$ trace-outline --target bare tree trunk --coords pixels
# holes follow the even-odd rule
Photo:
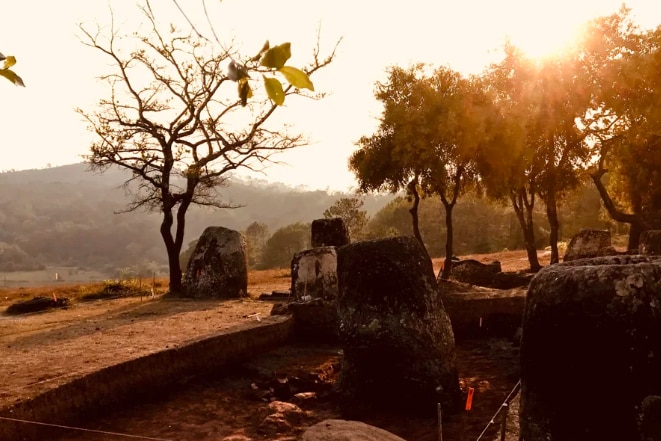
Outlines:
[[[464,169],[464,165],[459,165],[452,179],[452,196],[450,201],[447,199],[444,191],[438,191],[445,209],[446,235],[445,257],[443,270],[441,276],[442,280],[447,280],[451,273],[452,268],[453,246],[453,226],[452,213],[460,191]]]
[[[440,277],[444,280],[448,279],[451,273],[453,252],[453,225],[452,214],[455,203],[449,203],[443,198],[442,200],[445,210],[446,237],[445,254],[444,266]]]
[[[607,190],[601,181],[601,177],[607,172],[603,169],[601,169],[597,172],[592,174],[591,177],[599,193],[603,203],[611,218],[617,222],[630,223],[628,246],[629,251],[638,248],[640,234],[643,230],[641,217],[638,215],[624,213],[617,209]]]
[[[558,238],[559,240],[559,223],[557,209],[557,202],[555,190],[556,189],[550,188],[546,199],[546,209],[547,217],[550,227],[550,235],[549,239],[551,250],[551,264],[559,263]]]
[[[419,242],[422,247],[427,255],[429,256],[428,250],[427,250],[421,235],[419,227],[419,219],[418,212],[420,200],[419,194],[417,190],[417,176],[409,183],[407,187],[408,191],[413,197],[413,206],[409,209],[412,219],[412,226],[414,235]]]
[[[172,208],[163,208],[163,220],[160,228],[160,232],[165,244],[168,257],[169,271],[169,291],[176,294],[181,292],[182,284],[181,282],[182,274],[179,261],[179,256],[181,248],[181,244],[177,247],[171,231],[174,219],[173,220]]]
[[[513,207],[518,219],[524,235],[525,246],[531,272],[538,272],[541,268],[537,254],[535,240],[533,219],[534,197],[528,202],[525,189],[520,189],[517,191],[513,191],[510,195]]]

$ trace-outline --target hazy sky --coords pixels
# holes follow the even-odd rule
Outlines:
[[[317,90],[330,93],[323,101],[292,100],[279,110],[310,138],[311,145],[280,155],[278,159],[289,164],[269,167],[268,174],[257,178],[322,189],[345,190],[356,183],[347,168],[347,160],[359,138],[374,133],[381,110],[373,95],[375,82],[384,79],[386,67],[393,65],[406,66],[416,61],[444,65],[466,73],[478,73],[491,61],[507,37],[533,55],[543,54],[565,43],[580,24],[591,18],[617,11],[622,2],[618,0],[451,0],[409,0],[402,2],[367,0],[306,1],[302,0],[206,0],[216,29],[222,40],[234,38],[238,47],[253,55],[268,38],[274,45],[291,40],[293,56],[290,64],[302,66],[309,58],[320,26],[322,51],[328,50],[342,37],[335,61],[312,79]],[[25,81],[27,88],[17,88],[0,77],[0,170],[39,168],[80,162],[92,139],[79,115],[73,111],[77,107],[91,110],[100,97],[96,76],[110,72],[105,60],[78,41],[78,23],[109,24],[109,7],[115,11],[115,23],[126,33],[136,30],[139,13],[134,0],[60,0],[22,0],[0,4],[0,53],[17,56],[18,64],[13,68]],[[635,19],[644,28],[661,24],[661,3],[657,0],[631,0],[626,3]],[[164,24],[183,21],[172,0],[151,0],[157,15]],[[178,0],[203,32],[210,35],[201,14],[203,0]]]

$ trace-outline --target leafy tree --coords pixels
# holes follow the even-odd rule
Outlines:
[[[536,141],[540,134],[534,132],[535,126],[529,111],[535,107],[530,88],[534,74],[533,66],[516,47],[506,44],[505,55],[502,61],[491,66],[484,75],[485,87],[491,95],[494,104],[492,116],[494,122],[487,137],[488,141],[479,152],[478,167],[482,184],[485,188],[488,196],[496,200],[509,200],[522,231],[531,271],[538,271],[541,267],[538,258],[535,238],[534,213],[538,192],[541,170],[538,162],[534,162]]]
[[[311,243],[310,232],[310,224],[296,223],[278,229],[266,242],[263,250],[262,259],[259,266],[260,269],[281,268],[285,268],[289,266],[294,255],[296,253],[310,248]]]
[[[489,148],[482,152],[480,164],[482,178],[492,196],[502,197],[508,193],[524,234],[531,270],[536,271],[540,266],[536,255],[533,216],[536,198],[544,202],[550,228],[551,264],[560,261],[557,245],[560,234],[558,205],[567,194],[580,184],[582,176],[593,161],[595,140],[610,135],[619,119],[607,103],[613,94],[613,84],[618,81],[614,75],[608,77],[613,61],[621,57],[626,46],[621,34],[622,13],[600,19],[586,26],[586,37],[564,55],[535,62],[526,58],[514,46],[506,45],[504,59],[488,71],[485,81],[492,94],[499,121],[495,126]]]
[[[658,104],[661,100],[661,80],[658,73],[661,68],[661,27],[644,32],[632,25],[628,17],[628,10],[624,7],[620,12],[596,21],[590,34],[591,56],[600,61],[594,77],[602,86],[600,100],[602,107],[614,113],[609,132],[600,135],[600,154],[597,166],[591,175],[593,181],[610,216],[616,221],[630,224],[628,249],[637,249],[640,233],[645,230],[661,228],[661,109]],[[608,173],[608,188],[601,179]]]
[[[618,227],[614,221],[609,217],[608,213],[604,210],[599,193],[591,181],[585,180],[575,190],[568,194],[559,207],[559,215],[561,219],[562,230],[560,236],[562,238],[570,238],[577,234],[582,228],[609,229],[616,231]]]
[[[187,211],[192,204],[223,208],[236,207],[222,201],[217,194],[217,188],[226,184],[228,173],[242,167],[253,168],[269,161],[273,154],[304,145],[306,141],[299,135],[288,134],[282,127],[269,126],[268,121],[286,97],[296,95],[314,97],[303,89],[313,89],[309,76],[332,62],[333,54],[321,61],[316,50],[311,64],[302,70],[285,65],[291,54],[289,43],[273,47],[267,44],[254,56],[244,59],[231,48],[220,48],[194,34],[181,32],[172,26],[166,31],[161,29],[148,3],[142,10],[150,26],[150,32],[121,38],[113,27],[106,38],[81,26],[85,44],[105,55],[114,66],[114,72],[101,78],[110,86],[110,96],[100,100],[96,112],[79,111],[97,135],[87,159],[93,169],[106,170],[114,166],[129,170],[132,174],[125,187],[133,199],[126,211],[142,208],[162,213],[160,231],[168,254],[170,290],[175,293],[181,290],[181,272],[179,256],[183,244]],[[264,77],[265,94],[253,94],[251,74]],[[277,72],[290,83],[284,88],[272,75]],[[238,84],[238,97],[224,86]],[[131,52],[125,53],[122,47],[132,47]]]
[[[563,58],[547,59],[538,65],[534,81],[534,109],[529,113],[539,138],[527,140],[535,143],[534,162],[539,162],[539,194],[545,205],[550,228],[551,264],[559,262],[558,242],[560,226],[558,212],[558,205],[565,196],[579,185],[581,178],[593,155],[593,149],[588,140],[600,132],[603,126],[604,113],[592,107],[597,89],[590,81],[589,68],[580,50],[566,54]]]
[[[352,240],[356,240],[361,237],[363,230],[367,224],[368,220],[367,212],[361,209],[365,202],[360,198],[356,197],[346,197],[338,200],[330,207],[323,212],[324,218],[332,218],[337,217],[342,218],[349,232],[350,237]]]
[[[439,68],[429,74],[424,65],[416,65],[407,70],[396,67],[389,69],[389,80],[385,83],[378,83],[376,96],[385,106],[379,129],[373,137],[363,137],[358,143],[360,149],[350,158],[350,167],[357,174],[362,190],[372,190],[384,188],[394,192],[405,186],[414,203],[411,212],[416,237],[423,242],[417,227],[417,209],[421,197],[437,195],[444,206],[446,230],[446,261],[442,277],[449,278],[453,248],[453,229],[452,212],[459,196],[474,177],[473,158],[479,141],[483,123],[481,109],[484,99],[476,83],[447,68]]]
[[[417,175],[420,173],[413,169],[410,164],[406,164],[403,158],[395,154],[395,146],[392,133],[387,133],[387,128],[382,126],[377,133],[369,137],[362,137],[358,142],[360,149],[353,153],[349,161],[349,167],[359,179],[359,190],[364,193],[386,190],[396,194],[404,187],[407,193],[407,199],[412,200],[413,204],[409,210],[412,224],[413,234],[426,251],[425,242],[420,232],[418,211],[421,199]]]
[[[411,229],[411,225],[408,206],[409,202],[405,198],[400,196],[390,202],[372,216],[370,218],[365,228],[365,238],[369,240],[410,234]]]
[[[244,233],[246,239],[248,251],[248,263],[250,267],[256,267],[261,261],[263,252],[266,242],[270,236],[269,229],[267,225],[261,222],[252,222],[246,229]]]
[[[11,67],[16,64],[16,58],[13,56],[5,56],[0,52],[0,59],[3,63],[3,65],[0,69],[0,75],[8,80],[17,86],[21,86],[24,87],[25,85],[21,77],[12,70]]]

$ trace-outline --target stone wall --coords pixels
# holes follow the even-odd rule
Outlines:
[[[115,408],[128,400],[134,402],[155,397],[167,390],[181,386],[177,380],[197,376],[207,375],[216,372],[226,364],[247,359],[283,344],[289,339],[293,329],[293,319],[287,315],[264,319],[260,322],[239,326],[228,332],[216,334],[183,346],[158,352],[102,369],[10,407],[0,409],[0,416],[36,421],[54,422],[65,425],[76,425],[109,409]],[[0,441],[36,441],[49,439],[52,428],[2,421],[0,425]]]

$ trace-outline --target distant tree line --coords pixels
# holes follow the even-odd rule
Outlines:
[[[524,248],[525,240],[514,209],[501,201],[495,201],[472,192],[467,194],[457,202],[455,210],[456,218],[460,220],[454,228],[455,242],[454,249],[457,255],[491,253]],[[350,196],[340,199],[324,211],[324,217],[342,217],[349,226],[352,241],[366,240],[405,235],[413,235],[410,213],[411,201],[401,194],[371,216],[364,210],[360,209],[363,196]],[[310,247],[311,232],[310,223],[294,223],[280,228],[271,234],[267,226],[258,222],[253,222],[243,232],[248,247],[248,264],[254,269],[288,268],[294,254]],[[582,228],[608,229],[617,234],[627,234],[627,224],[619,224],[611,219],[602,205],[598,191],[595,187],[584,182],[567,196],[559,207],[559,217],[562,227],[559,234],[560,240],[568,240]],[[447,230],[439,215],[443,209],[441,201],[431,198],[421,199],[418,210],[419,222],[419,232],[431,257],[444,256]],[[536,240],[535,247],[543,249],[548,246],[550,230],[543,207],[538,207],[533,213]],[[185,261],[192,251],[192,247],[182,256]],[[352,220],[361,219],[358,223],[351,224]]]
[[[44,266],[64,266],[94,269],[113,277],[122,274],[146,272],[150,275],[155,271],[162,277],[165,273],[167,261],[161,237],[158,232],[159,218],[153,214],[140,211],[129,214],[115,214],[125,207],[125,196],[122,186],[127,174],[118,170],[98,175],[88,172],[85,163],[45,169],[0,173],[0,251],[0,271],[40,269]],[[186,244],[196,239],[207,226],[222,226],[243,232],[251,223],[264,224],[268,233],[264,240],[281,227],[298,222],[307,223],[323,216],[323,212],[337,200],[348,195],[340,193],[333,194],[322,191],[300,191],[283,185],[233,178],[231,186],[222,190],[222,198],[233,201],[241,201],[242,206],[236,209],[214,210],[199,208],[193,209],[187,223]],[[391,200],[391,196],[371,195],[363,199],[368,213],[372,214]]]

